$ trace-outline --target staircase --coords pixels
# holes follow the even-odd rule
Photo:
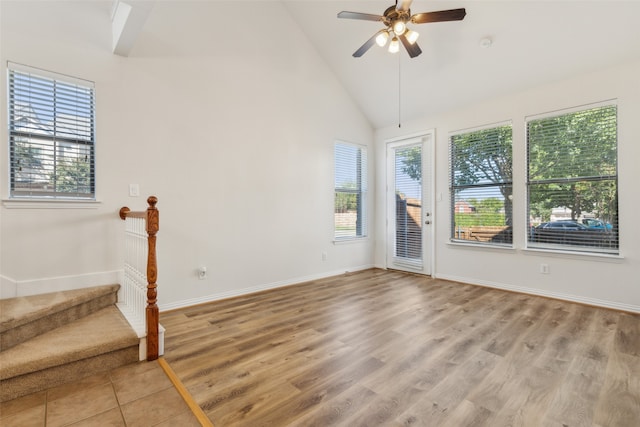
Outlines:
[[[139,361],[139,339],[115,305],[120,285],[108,285],[90,288],[0,300],[0,402],[6,401],[124,365]]]

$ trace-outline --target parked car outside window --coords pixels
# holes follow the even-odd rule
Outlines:
[[[582,224],[586,225],[589,229],[598,229],[603,230],[605,229],[609,231],[613,228],[611,224],[609,222],[605,222],[601,220],[597,219],[588,218],[584,218],[583,220],[582,218]]]
[[[561,220],[542,223],[532,229],[532,242],[547,243],[563,245],[582,246],[610,247],[612,243],[611,233],[607,229],[603,228],[591,228],[584,224],[571,220]]]

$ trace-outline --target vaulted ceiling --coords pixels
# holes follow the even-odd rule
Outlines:
[[[342,10],[381,14],[394,1],[284,1],[289,11],[376,128],[397,124],[399,118],[406,120],[432,115],[484,99],[562,79],[640,57],[640,1],[550,1],[414,0],[410,6],[413,13],[459,8],[466,8],[467,16],[461,21],[412,25],[421,34],[418,42],[424,53],[411,60],[402,48],[397,55],[375,45],[360,58],[352,58],[352,53],[383,26],[378,22],[337,19],[336,14]],[[482,39],[491,39],[491,47],[482,47]]]
[[[511,0],[495,1],[473,0],[412,0],[411,13],[465,8],[467,14],[463,21],[431,23],[410,26],[420,33],[419,44],[424,53],[411,59],[402,47],[399,53],[393,54],[375,45],[359,59],[351,55],[377,31],[384,27],[380,22],[336,18],[339,12],[344,10],[381,15],[387,7],[395,4],[393,0],[350,1],[320,0],[282,0],[283,8],[297,24],[375,128],[391,126],[403,121],[426,117],[486,99],[529,88],[640,58],[640,1],[594,0]],[[132,28],[113,29],[122,33],[114,48],[125,52],[133,46],[138,31],[144,32],[145,14],[154,14],[152,9],[139,6],[150,3],[137,0],[117,0],[112,4],[124,3],[138,5]],[[222,24],[219,16],[211,16],[212,31]],[[221,10],[229,10],[231,2],[209,1],[220,5]],[[227,17],[237,22],[240,30],[244,23],[242,17]],[[175,32],[172,22],[166,21],[167,32]],[[297,53],[282,45],[283,52],[293,55]],[[116,23],[118,14],[112,11],[112,20]],[[179,0],[186,9],[191,2]],[[245,11],[248,0],[241,0]],[[272,22],[275,30],[279,22]]]

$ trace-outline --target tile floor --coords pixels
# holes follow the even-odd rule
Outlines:
[[[92,376],[76,382],[56,387],[0,404],[0,426],[5,427],[49,427],[72,426],[76,427],[103,426],[137,426],[141,427],[162,426],[199,427],[200,424],[184,400],[176,390],[158,362],[154,361],[137,363]]]

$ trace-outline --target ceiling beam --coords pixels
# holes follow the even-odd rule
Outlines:
[[[120,55],[125,57],[129,55],[153,7],[155,0],[146,0],[142,1],[136,0],[129,0],[125,1],[119,0],[115,0],[112,12],[112,49],[114,54]]]

